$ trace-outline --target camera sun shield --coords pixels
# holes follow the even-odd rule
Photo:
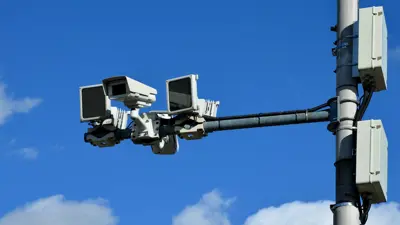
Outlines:
[[[193,74],[171,79],[166,81],[167,95],[168,112],[171,114],[177,114],[186,112],[195,111],[197,108],[198,95],[197,94],[197,85],[198,75]]]
[[[106,97],[104,93],[102,84],[93,85],[85,86],[80,87],[80,122],[87,122],[99,120],[107,116],[109,112],[111,106],[110,99]]]

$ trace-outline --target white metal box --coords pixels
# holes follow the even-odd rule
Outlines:
[[[102,84],[93,85],[85,86],[80,87],[80,122],[88,122],[98,120],[109,115],[111,108],[111,104],[110,100],[104,93]]]
[[[387,190],[388,168],[388,141],[381,120],[367,120],[365,121],[359,121],[357,128],[357,141],[356,164],[356,182],[358,191],[362,194],[365,193],[371,194],[371,203],[373,204],[387,201]]]
[[[375,83],[376,87],[375,91],[387,90],[387,68],[388,44],[387,37],[388,35],[383,6],[377,7],[359,8],[358,36],[358,65],[359,75],[363,84],[367,84],[371,82]]]

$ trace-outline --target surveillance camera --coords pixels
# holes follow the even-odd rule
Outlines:
[[[80,87],[80,122],[87,122],[101,120],[109,116],[110,115],[111,105],[110,100],[104,93],[102,84],[95,84],[97,85],[84,86]]]
[[[156,101],[157,90],[142,83],[130,78],[126,76],[116,76],[104,79],[103,82],[104,94],[110,98],[111,100],[115,100],[123,102],[125,106],[131,109],[135,109],[140,108],[147,107],[151,106],[152,103]]]
[[[186,112],[195,111],[197,108],[198,95],[197,92],[197,83],[198,75],[193,74],[189,75],[171,79],[166,81],[167,87],[167,99],[168,109],[169,113],[173,114],[177,114]]]
[[[196,73],[180,77],[171,79],[166,81],[167,87],[167,96],[168,114],[193,114],[197,115],[201,117],[216,117],[218,107],[220,103],[216,101],[207,100],[198,98],[198,94],[197,81],[199,77]]]

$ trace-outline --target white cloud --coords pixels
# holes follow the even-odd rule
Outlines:
[[[260,210],[255,214],[251,216],[246,220],[245,225],[281,225],[285,224],[300,225],[332,225],[332,213],[329,208],[329,205],[334,203],[330,201],[320,201],[318,202],[312,202],[308,203],[302,202],[294,202],[282,205],[278,207],[271,207]],[[390,203],[372,207],[367,224],[370,225],[385,225],[400,224],[400,205],[396,203]]]
[[[37,159],[39,153],[37,149],[29,147],[30,148],[23,148],[18,150],[18,154],[22,156],[24,158],[29,160],[33,160]]]
[[[218,191],[214,189],[214,191],[203,195],[199,202],[196,204],[191,206],[187,206],[182,212],[173,218],[172,225],[231,225],[226,211],[232,203],[233,203],[234,199],[223,199]]]
[[[42,101],[42,100],[38,98],[34,98],[26,97],[22,99],[15,99],[7,94],[6,91],[6,86],[5,84],[0,82],[0,106],[1,104],[0,111],[0,125],[3,125],[9,117],[15,113],[27,113],[33,108],[39,105]]]
[[[0,220],[0,225],[105,225],[118,225],[118,219],[113,213],[105,200],[101,199],[81,201],[66,201],[62,195],[57,195],[47,198],[38,200],[3,216]],[[329,208],[331,201],[304,202],[296,201],[275,207],[269,207],[259,210],[254,214],[249,216],[244,223],[236,223],[234,224],[253,225],[331,225],[333,222],[333,216]],[[235,200],[234,198],[227,199],[222,197],[219,191],[215,190],[203,195],[199,202],[193,205],[187,206],[176,216],[172,220],[172,225],[232,225],[228,214],[229,208]],[[396,203],[390,203],[372,207],[367,225],[387,225],[400,224],[400,204]]]
[[[260,210],[246,219],[243,225],[284,225],[288,224],[293,225],[329,225],[333,224],[333,216],[329,206],[334,203],[330,201],[307,202],[297,202],[288,203],[277,207],[268,207]],[[230,205],[231,201],[223,199],[218,192],[213,191],[203,196],[202,200],[198,203],[194,205],[186,207],[173,221],[173,225],[232,225],[227,214],[227,210]],[[400,224],[400,205],[397,203],[387,203],[372,208],[369,217],[367,225],[387,225]],[[205,196],[213,196],[205,200]]]
[[[322,201],[320,202],[314,202],[310,203],[300,202],[294,202],[282,205],[278,207],[271,207],[259,210],[257,213],[251,216],[246,220],[245,225],[267,225],[271,224],[278,225],[288,224],[299,225],[331,225],[333,216],[328,206],[334,202]]]
[[[106,201],[102,199],[82,201],[83,202],[65,200],[61,194],[47,198],[38,200],[32,203],[26,205],[22,208],[19,208],[12,212],[7,214],[0,219],[0,225],[116,225],[118,222],[118,218],[114,216],[111,209],[107,206]]]

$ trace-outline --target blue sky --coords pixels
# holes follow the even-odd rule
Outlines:
[[[334,200],[334,161],[335,157],[334,136],[327,131],[325,123],[232,131],[215,133],[200,141],[180,141],[180,153],[170,157],[154,156],[149,148],[134,145],[128,141],[114,148],[98,149],[83,142],[83,134],[88,126],[79,122],[79,86],[99,83],[105,77],[124,74],[158,89],[157,101],[151,110],[166,108],[165,80],[192,73],[200,74],[199,96],[221,101],[219,115],[228,115],[308,108],[322,103],[335,95],[335,60],[330,53],[335,36],[329,29],[336,21],[336,1],[230,1],[226,0],[214,1],[161,1],[92,1],[13,0],[0,2],[0,175],[3,179],[0,189],[0,225],[20,225],[25,220],[34,225],[34,221],[57,219],[51,225],[90,224],[98,225],[165,224],[183,225],[244,224],[252,225],[283,224],[283,218],[302,225],[301,218],[319,211],[315,224],[332,221],[328,203],[320,200]],[[361,1],[362,7],[384,4],[388,27],[390,55],[388,77],[389,90],[376,94],[366,114],[366,119],[382,119],[389,139],[389,201],[400,202],[400,181],[396,174],[400,169],[399,140],[396,136],[398,105],[392,101],[399,94],[397,73],[400,69],[400,28],[397,10],[400,6],[397,0],[378,1]],[[400,220],[397,202],[372,211],[377,221],[379,215],[389,212],[395,222]],[[204,220],[205,215],[212,215],[209,224]],[[259,216],[249,222],[250,215]],[[280,217],[285,212],[292,216]]]

